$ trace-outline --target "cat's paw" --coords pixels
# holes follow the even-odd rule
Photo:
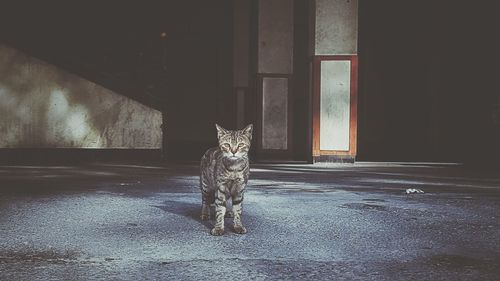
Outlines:
[[[200,217],[202,221],[206,221],[209,220],[209,214],[201,214],[201,215]]]
[[[247,229],[243,226],[241,225],[239,226],[234,226],[234,229],[235,233],[239,234],[243,234],[247,233]]]
[[[219,236],[224,234],[224,228],[218,228],[216,227],[212,229],[210,233],[215,236]]]
[[[233,212],[231,211],[226,211],[225,216],[225,218],[233,218],[234,216]]]

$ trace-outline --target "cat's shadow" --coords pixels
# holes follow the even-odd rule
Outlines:
[[[196,221],[202,224],[208,229],[212,229],[213,225],[213,221],[209,220],[202,221],[200,217],[201,213],[201,204],[197,204],[186,202],[177,201],[169,200],[165,200],[162,205],[152,205],[152,206],[160,209],[166,212],[173,214],[179,215]],[[210,214],[213,215],[213,213]]]

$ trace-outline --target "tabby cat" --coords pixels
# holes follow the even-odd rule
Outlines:
[[[251,143],[253,126],[251,124],[241,130],[227,130],[216,124],[217,134],[219,146],[211,148],[205,152],[201,160],[201,166],[200,187],[202,194],[202,202],[201,219],[205,220],[209,219],[210,213],[210,205],[215,203],[216,219],[214,228],[209,232],[213,235],[222,235],[224,232],[224,218],[233,216],[234,231],[239,234],[243,234],[247,232],[246,228],[243,226],[241,218],[243,201],[245,188],[249,177],[249,161],[248,154]],[[232,211],[226,211],[226,202],[230,198],[232,202]]]

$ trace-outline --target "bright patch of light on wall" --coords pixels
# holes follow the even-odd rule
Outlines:
[[[89,131],[89,127],[86,121],[87,117],[86,116],[86,110],[81,107],[77,107],[73,109],[72,109],[67,119],[66,124],[67,128],[70,132],[73,139],[76,140],[80,140],[85,137],[88,133]]]
[[[66,95],[67,94],[63,91],[58,89],[51,92],[49,99],[49,107],[48,109],[52,117],[62,117],[65,115],[69,108],[69,104]]]

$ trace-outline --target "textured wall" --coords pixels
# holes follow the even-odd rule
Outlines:
[[[37,148],[161,148],[161,133],[160,126],[162,122],[161,113],[86,80],[80,78],[56,67],[31,57],[11,48],[0,45],[0,148],[20,148],[24,147]]]
[[[263,83],[263,90],[262,131],[262,149],[279,149],[283,150],[288,148],[288,98],[288,78],[264,78]]]
[[[293,1],[287,0],[259,0],[258,37],[258,73],[274,73],[287,74],[292,73],[293,69]]]
[[[330,55],[353,54],[357,54],[358,15],[358,0],[316,0],[315,46],[314,54],[318,55]]]

